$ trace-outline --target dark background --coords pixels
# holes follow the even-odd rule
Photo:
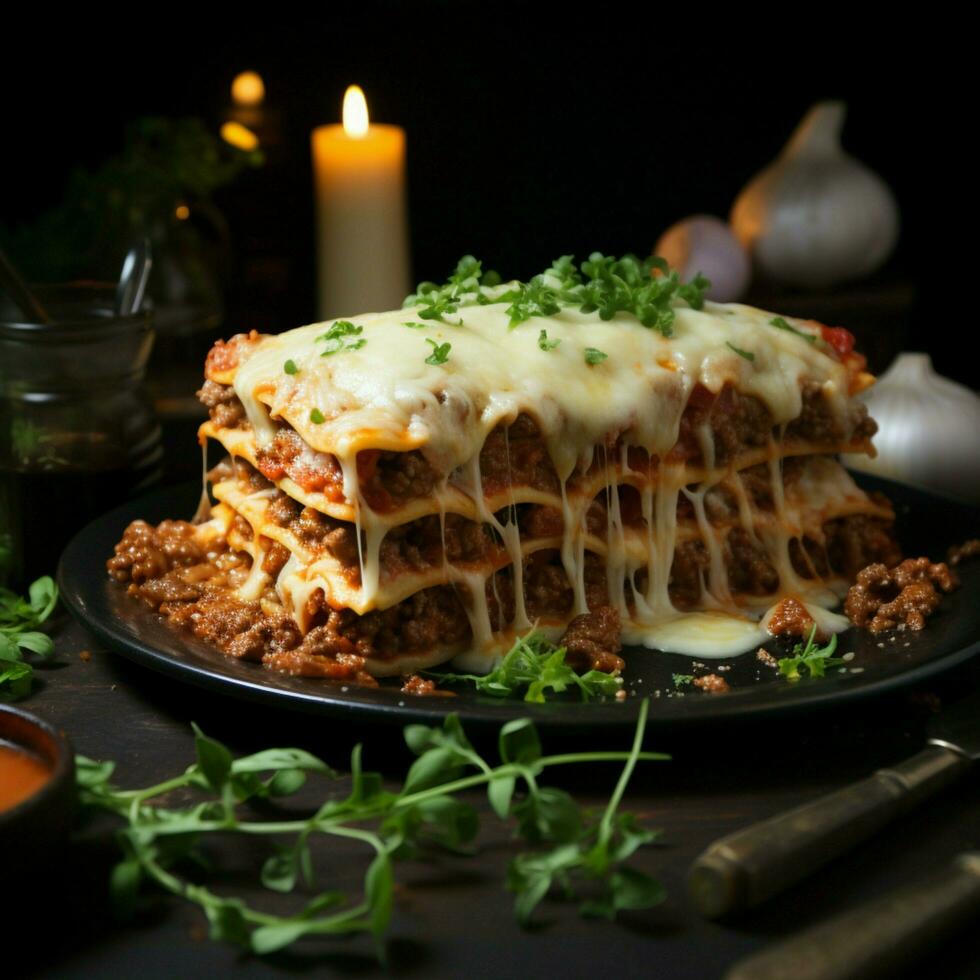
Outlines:
[[[126,123],[141,115],[198,115],[217,127],[229,102],[229,82],[242,69],[259,70],[266,83],[268,107],[280,115],[281,139],[263,170],[247,174],[217,197],[232,228],[235,253],[224,333],[253,326],[280,330],[314,319],[313,201],[308,134],[318,123],[338,121],[344,87],[358,81],[367,93],[373,120],[398,123],[407,130],[409,210],[415,278],[443,279],[461,253],[472,252],[506,275],[527,278],[560,253],[648,251],[668,224],[693,212],[726,216],[741,187],[775,156],[809,106],[821,98],[844,98],[849,104],[844,147],[887,179],[901,206],[902,232],[897,252],[873,283],[847,289],[838,304],[813,311],[848,326],[852,310],[886,297],[874,330],[894,329],[908,347],[930,349],[940,369],[965,378],[968,369],[949,351],[950,327],[935,331],[931,319],[949,294],[946,280],[933,287],[922,269],[941,247],[931,223],[954,178],[943,173],[955,157],[944,115],[957,91],[955,31],[914,23],[855,26],[853,12],[794,10],[765,16],[747,11],[730,25],[705,9],[587,4],[578,14],[562,4],[358,3],[349,11],[277,24],[240,12],[219,20],[186,15],[128,30],[84,19],[45,33],[43,63],[27,49],[7,63],[7,180],[0,220],[10,227],[57,203],[73,166],[93,167],[120,148]],[[781,309],[797,314],[800,300],[790,298]]]

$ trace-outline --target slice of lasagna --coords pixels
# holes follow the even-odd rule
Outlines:
[[[199,434],[222,445],[228,456],[209,475],[214,503],[201,523],[133,524],[108,568],[135,593],[231,654],[295,673],[364,679],[406,673],[456,657],[468,670],[486,668],[534,625],[560,635],[573,623],[586,636],[591,619],[605,635],[590,662],[609,666],[609,626],[631,643],[684,652],[734,652],[756,646],[768,610],[791,595],[813,612],[833,605],[858,568],[896,558],[890,504],[859,489],[833,456],[840,452],[870,452],[874,424],[855,395],[872,382],[848,332],[781,318],[744,305],[704,303],[695,292],[674,289],[654,314],[604,307],[563,289],[556,272],[527,286],[470,284],[450,297],[421,293],[407,309],[306,326],[277,336],[239,335],[210,351],[201,398],[211,413]],[[528,308],[520,303],[536,287],[538,297]]]

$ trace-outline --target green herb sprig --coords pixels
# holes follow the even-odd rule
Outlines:
[[[440,286],[432,282],[423,282],[418,285],[415,292],[407,297],[402,306],[406,308],[420,306],[418,316],[424,320],[442,320],[455,313],[460,305],[485,304],[488,300],[481,290],[500,284],[500,276],[492,271],[483,272],[481,262],[470,255],[462,256],[446,283]]]
[[[440,344],[429,338],[425,338],[426,342],[432,346],[433,350],[431,354],[425,358],[425,363],[435,366],[444,365],[449,359],[449,353],[451,349],[451,344],[447,342]]]
[[[509,328],[513,329],[535,316],[552,316],[560,312],[562,294],[548,285],[543,275],[537,275],[525,284],[520,284],[500,297],[500,301],[510,302],[506,312],[510,319]]]
[[[343,338],[360,335],[363,331],[363,327],[344,320],[338,320],[326,332],[315,338],[315,342],[326,342],[326,347],[321,353],[321,358],[341,352],[346,352],[360,349],[366,345],[367,341],[364,337],[346,344]]]
[[[726,346],[730,348],[735,353],[742,358],[750,362],[755,362],[755,353],[741,349],[730,342],[726,342]]]
[[[380,774],[363,770],[360,745],[351,752],[350,793],[343,799],[327,799],[309,819],[256,821],[242,807],[251,801],[290,796],[302,786],[310,773],[339,778],[322,760],[298,748],[272,749],[238,759],[222,744],[195,728],[196,762],[178,776],[142,789],[122,790],[110,783],[114,764],[77,757],[77,781],[81,806],[115,813],[126,823],[116,834],[124,856],[111,875],[113,902],[120,914],[132,913],[141,887],[148,882],[201,908],[209,921],[211,936],[262,954],[273,953],[308,935],[372,934],[381,960],[394,902],[396,861],[435,849],[464,854],[480,831],[477,808],[458,797],[461,792],[485,786],[490,807],[499,819],[515,821],[517,834],[536,848],[513,858],[506,882],[515,895],[515,915],[524,924],[555,884],[570,898],[578,881],[589,881],[591,898],[580,903],[581,914],[612,917],[621,909],[645,908],[664,898],[660,883],[625,863],[637,848],[654,840],[657,833],[641,826],[635,816],[618,810],[636,763],[669,758],[661,754],[641,751],[649,702],[642,702],[633,742],[629,752],[592,751],[545,756],[531,720],[519,719],[502,726],[498,739],[499,763],[493,764],[476,752],[455,715],[448,716],[441,727],[410,725],[404,731],[405,742],[416,757],[398,793],[385,790]],[[274,838],[273,851],[261,868],[263,886],[280,893],[315,889],[317,875],[309,842],[318,834],[363,842],[370,854],[361,897],[351,900],[336,890],[317,891],[294,915],[272,915],[196,883],[205,864],[200,846],[211,833]],[[599,820],[589,818],[565,791],[540,785],[540,777],[550,768],[570,764],[623,761],[623,772]],[[185,788],[201,792],[202,799],[182,809],[151,802]],[[194,880],[181,876],[182,866],[197,868]]]
[[[549,352],[557,348],[561,343],[561,338],[549,339],[546,330],[540,330],[537,342],[538,346],[542,351]]]
[[[783,317],[777,316],[772,318],[768,321],[771,326],[794,334],[812,345],[816,344],[818,338],[814,335],[799,330],[791,325]]]
[[[813,677],[823,677],[827,668],[841,665],[846,661],[832,656],[837,646],[837,635],[832,635],[826,646],[820,647],[815,640],[817,626],[814,624],[805,643],[799,643],[794,646],[791,657],[778,659],[778,669],[790,682],[797,682],[802,678],[801,669]]]
[[[405,300],[404,307],[422,306],[418,315],[424,319],[443,319],[445,315],[455,313],[460,306],[506,302],[511,329],[534,317],[555,315],[564,307],[576,308],[586,313],[598,312],[601,319],[610,321],[619,311],[633,314],[645,326],[668,336],[672,334],[676,302],[682,300],[694,309],[701,309],[710,282],[699,274],[689,283],[681,283],[678,274],[661,257],[651,256],[641,259],[629,254],[619,258],[594,252],[579,268],[571,255],[558,257],[547,270],[526,282],[515,282],[506,289],[488,294],[485,289],[501,282],[495,273],[482,274],[482,264],[471,256],[465,256],[444,286],[425,281]]]
[[[479,692],[497,697],[513,697],[523,692],[523,700],[532,703],[545,703],[547,691],[558,693],[578,689],[583,702],[595,697],[614,697],[622,688],[622,678],[595,669],[579,675],[565,660],[567,651],[565,647],[556,646],[540,633],[533,632],[517,640],[498,666],[485,675],[425,672],[443,683],[472,683]]]
[[[25,658],[26,653],[45,660],[54,653],[54,644],[50,636],[37,630],[49,617],[57,604],[58,589],[51,577],[43,576],[30,585],[27,600],[7,588],[0,588],[0,700],[16,700],[27,696],[31,692],[33,668]]]

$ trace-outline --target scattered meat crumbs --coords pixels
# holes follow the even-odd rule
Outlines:
[[[797,597],[789,596],[779,602],[766,625],[768,632],[776,636],[785,635],[796,636],[801,638],[809,636],[815,622],[804,605]]]
[[[760,647],[755,655],[757,659],[766,666],[774,669],[778,669],[778,663],[775,657],[768,651],[764,648]]]
[[[709,674],[694,679],[691,684],[707,693],[714,694],[728,692],[730,688],[726,680],[722,677],[716,674]]]
[[[401,689],[401,693],[418,696],[455,697],[455,692],[439,689],[434,680],[424,678],[418,674],[413,674],[403,678],[403,683]]]
[[[947,594],[959,585],[957,577],[945,563],[933,563],[926,557],[904,560],[891,569],[880,563],[869,565],[860,572],[845,601],[844,612],[855,625],[868,628],[872,633],[903,627],[914,630],[924,629],[926,618],[937,609],[941,599],[937,587]]]
[[[574,617],[557,644],[566,648],[566,661],[576,669],[589,670],[593,669],[613,674],[623,669],[624,661],[618,654],[621,648],[621,622],[619,612],[612,606],[602,605],[585,614]]]

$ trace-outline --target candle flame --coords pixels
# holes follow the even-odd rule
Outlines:
[[[259,140],[254,132],[238,122],[230,121],[225,123],[221,126],[220,135],[224,141],[242,151],[251,152],[258,148]]]
[[[351,85],[346,90],[343,102],[342,118],[344,130],[347,136],[354,138],[362,138],[367,135],[369,128],[369,115],[365,96],[361,88],[356,85]]]
[[[253,71],[246,71],[237,75],[232,82],[231,93],[234,103],[240,106],[254,107],[262,104],[265,97],[265,86],[261,75]]]

